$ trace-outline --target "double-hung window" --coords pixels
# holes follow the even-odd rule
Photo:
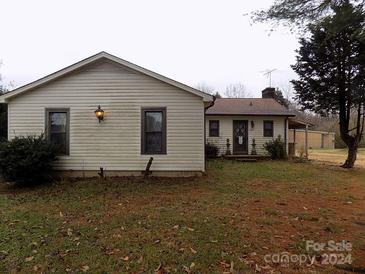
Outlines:
[[[46,109],[46,134],[47,140],[51,143],[55,144],[57,147],[58,155],[69,155],[69,115],[69,109]]]
[[[157,154],[166,154],[166,108],[142,108],[142,114],[141,130],[142,128],[141,137],[141,153],[150,155]]]
[[[264,121],[264,127],[263,129],[264,133],[264,137],[273,137],[273,132],[274,128],[273,127],[273,121]]]
[[[212,137],[219,137],[219,120],[209,120],[209,136]]]

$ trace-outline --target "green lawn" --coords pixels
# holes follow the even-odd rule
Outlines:
[[[365,268],[365,227],[355,221],[365,221],[365,170],[360,169],[348,171],[331,166],[282,162],[239,163],[217,160],[208,162],[207,176],[190,179],[151,179],[144,181],[140,178],[76,181],[64,181],[32,189],[22,189],[0,185],[0,273],[78,273],[82,272],[97,273],[153,273],[159,268],[158,273],[254,273],[256,269],[265,274],[271,270],[307,273],[311,270],[323,273],[344,273],[338,268],[316,265],[298,267],[294,264],[287,267],[266,263],[263,258],[267,254],[285,252],[296,254],[307,253],[303,248],[305,240],[326,241],[333,239],[337,241],[348,240],[354,244],[352,255],[355,260],[351,268]]]

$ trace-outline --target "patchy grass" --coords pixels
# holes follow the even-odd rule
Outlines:
[[[347,149],[314,149],[309,151],[309,158],[313,160],[330,163],[339,164],[343,164],[345,161],[347,157]],[[364,148],[360,149],[359,149],[355,166],[365,168],[365,149]]]
[[[317,263],[311,266],[293,264],[288,267],[264,262],[264,255],[285,252],[292,254],[313,254],[305,249],[305,240],[321,242],[349,240],[354,246],[352,253],[354,261],[351,267],[358,271],[365,267],[365,212],[365,169],[345,170],[333,166],[284,162],[240,163],[217,160],[209,162],[207,175],[201,178],[185,179],[151,179],[144,181],[139,178],[114,178],[103,181],[93,179],[82,181],[64,181],[32,189],[18,189],[4,185],[0,187],[0,273],[66,273],[88,272],[93,273],[153,273],[160,265],[159,273],[169,272],[214,273],[230,272],[235,273],[253,273],[258,270],[264,273],[274,270],[291,273],[307,273],[311,270],[326,273],[342,273],[347,270]]]

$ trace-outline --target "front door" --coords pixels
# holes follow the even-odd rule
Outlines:
[[[248,121],[244,120],[234,120],[233,123],[233,154],[237,155],[242,154],[248,154]]]

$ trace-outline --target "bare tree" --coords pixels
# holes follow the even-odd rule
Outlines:
[[[231,84],[226,87],[225,94],[224,92],[225,97],[232,98],[246,98],[250,96],[250,94],[248,93],[244,84],[240,82],[239,82],[235,84]]]
[[[210,94],[212,94],[212,95],[216,93],[216,91],[214,87],[204,82],[201,82],[196,85],[195,84],[195,88],[203,92]]]
[[[217,98],[222,98],[221,94],[217,91],[217,92],[212,95]]]
[[[0,73],[0,94],[1,96],[4,92],[5,94],[5,86],[3,86],[2,80],[2,76]],[[2,64],[2,63],[0,59],[0,68]]]
[[[284,98],[288,101],[292,102],[294,96],[293,87],[291,83],[281,83],[283,84],[279,84],[279,88],[282,92]]]

